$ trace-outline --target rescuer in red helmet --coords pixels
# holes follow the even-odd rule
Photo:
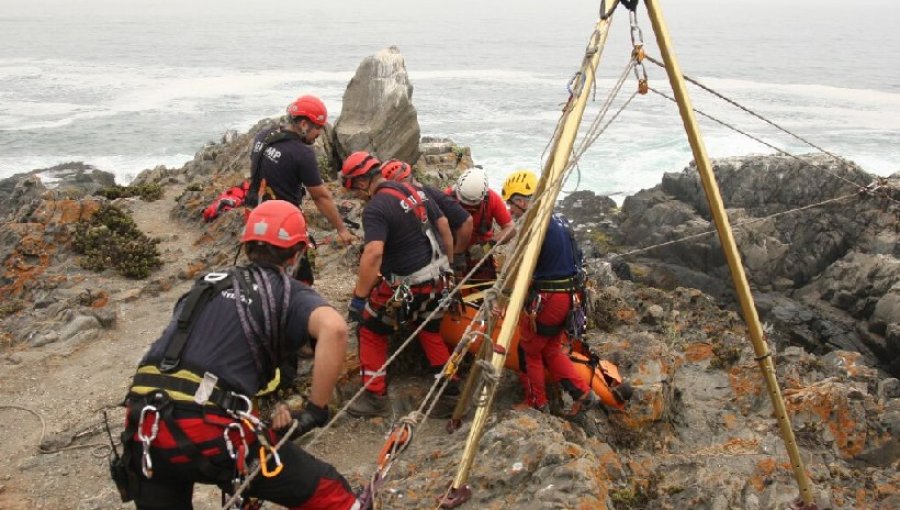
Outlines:
[[[379,160],[367,152],[352,153],[345,161],[341,171],[342,185],[367,202],[363,213],[364,249],[360,262],[359,273],[349,308],[351,318],[359,324],[359,353],[362,381],[366,390],[347,410],[353,416],[371,416],[384,414],[388,411],[387,384],[384,373],[379,370],[387,360],[388,336],[399,329],[418,326],[435,309],[442,294],[448,287],[447,275],[451,272],[452,236],[447,220],[437,206],[420,190],[409,183],[389,181],[383,177]],[[437,313],[417,335],[431,367],[438,371],[449,360],[449,351],[439,332],[441,314]],[[458,394],[458,387],[454,386],[443,394],[449,397]]]
[[[250,188],[244,203],[251,208],[264,200],[275,199],[285,200],[300,207],[303,197],[308,192],[318,208],[337,232],[338,238],[345,244],[351,244],[356,238],[346,227],[339,213],[329,190],[324,184],[312,145],[325,129],[327,118],[327,109],[320,99],[311,95],[303,95],[287,105],[285,123],[279,127],[263,130],[256,136],[250,153],[251,163]],[[307,255],[300,260],[294,277],[309,284],[313,284],[312,263]],[[315,242],[311,239],[310,245],[314,250]]]
[[[133,499],[138,509],[190,509],[194,483],[219,485],[226,493],[234,491],[258,461],[263,474],[253,479],[244,495],[273,502],[289,508],[322,508],[343,510],[360,507],[346,480],[331,466],[289,441],[273,453],[277,430],[284,432],[295,419],[298,423],[296,436],[326,423],[329,418],[328,404],[343,367],[348,331],[347,322],[310,287],[288,277],[285,272],[307,248],[308,237],[305,220],[297,206],[283,200],[266,201],[250,212],[241,240],[250,264],[204,275],[179,301],[168,326],[142,359],[126,398],[127,414],[122,460],[111,463],[111,471],[124,501]],[[274,387],[274,382],[296,367],[297,350],[316,338],[311,388],[304,410],[291,412],[283,402],[275,405],[270,428],[253,409],[253,397]]]

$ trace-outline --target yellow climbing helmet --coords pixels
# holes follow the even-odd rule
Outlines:
[[[505,201],[509,201],[513,195],[521,195],[527,197],[533,196],[537,186],[538,179],[534,172],[526,169],[520,169],[509,175],[505,181],[502,188],[502,197]]]

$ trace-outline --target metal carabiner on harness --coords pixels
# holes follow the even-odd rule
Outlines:
[[[157,438],[159,426],[159,411],[155,406],[147,405],[141,410],[138,425],[137,435],[142,444],[142,455],[141,462],[142,472],[147,479],[153,478],[153,469],[152,460],[150,456],[150,447],[152,442]],[[153,413],[155,417],[151,426],[149,436],[144,433],[144,426],[146,418],[149,413]]]
[[[248,419],[255,424],[259,420],[252,414],[253,408],[253,404],[250,398],[242,394],[234,392],[230,392],[230,395],[235,399],[244,403],[246,407],[246,410],[232,409],[228,409],[227,412],[237,419]]]
[[[245,455],[249,445],[247,444],[243,426],[239,423],[229,423],[223,431],[223,436],[228,454],[231,459],[237,459],[241,454],[241,449],[242,447]],[[232,430],[237,430],[241,443],[238,447],[237,452],[235,449],[234,443],[231,439],[230,432]]]

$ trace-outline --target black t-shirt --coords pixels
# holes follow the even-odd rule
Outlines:
[[[445,194],[439,189],[429,186],[422,185],[422,188],[429,200],[437,204],[440,209],[447,219],[451,230],[455,231],[472,216],[461,206],[457,200]]]
[[[236,308],[232,291],[228,289],[213,297],[192,324],[181,358],[181,367],[189,367],[193,371],[209,371],[228,387],[249,396],[256,394],[263,387],[251,352],[244,334]],[[330,305],[309,286],[290,278],[291,294],[284,336],[285,352],[294,359],[299,348],[309,342],[308,321],[312,312],[319,307]],[[177,328],[177,321],[185,302],[182,298],[176,305],[173,318],[160,337],[150,348],[140,364],[156,363],[163,358],[167,347]],[[278,315],[273,321],[281,317],[282,279],[276,269],[266,268],[268,278],[271,282]],[[268,357],[262,349],[260,355],[264,360]],[[292,360],[276,360],[276,362],[289,362]]]
[[[364,242],[381,241],[385,243],[380,271],[382,275],[408,275],[425,266],[430,262],[432,257],[431,246],[422,224],[412,208],[404,209],[397,197],[384,191],[377,191],[367,204],[363,213]],[[434,201],[428,199],[423,191],[417,189],[418,198],[424,202],[428,218],[432,225],[440,218],[444,216]],[[386,182],[379,185],[379,190],[383,187],[391,187],[402,191],[404,196],[408,195],[407,191],[398,183]]]
[[[275,142],[267,146],[259,159],[259,176],[266,181],[267,188],[271,189],[277,199],[286,200],[299,206],[305,192],[300,186],[312,187],[323,184],[314,151],[312,147],[295,138],[291,138]],[[250,155],[251,161],[255,159],[264,145],[265,138],[278,128],[263,129],[255,138]]]

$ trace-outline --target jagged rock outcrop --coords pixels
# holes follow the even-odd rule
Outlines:
[[[364,59],[359,66],[344,94],[341,114],[334,128],[338,155],[342,159],[354,151],[365,150],[373,153],[382,159],[398,159],[413,164],[419,159],[420,130],[416,110],[412,103],[413,88],[409,81],[404,59],[398,49],[392,46]]]
[[[751,156],[715,160],[714,169],[752,288],[759,293],[760,308],[776,327],[774,337],[780,340],[788,340],[819,353],[836,347],[860,351],[873,361],[900,374],[900,347],[895,340],[898,321],[895,288],[900,280],[900,209],[895,201],[900,197],[900,176],[879,180],[850,163],[839,163],[825,155],[808,155],[799,159],[781,156]],[[696,169],[690,167],[679,173],[666,173],[660,185],[627,198],[621,210],[621,244],[641,248],[698,235],[686,241],[661,246],[643,253],[647,283],[667,288],[676,285],[693,285],[728,301],[733,295],[729,272],[716,235],[700,235],[714,229]],[[882,186],[864,194],[850,183],[866,186],[872,183]]]
[[[89,217],[100,208],[103,198],[86,196],[102,188],[114,185],[113,175],[79,163],[67,163],[46,169],[41,169],[0,180],[0,217],[5,216],[0,233],[0,299],[32,301],[41,290],[51,288],[66,280],[65,274],[45,275],[47,269],[70,257],[69,247],[76,223]]]
[[[455,181],[463,171],[474,166],[471,156],[471,148],[458,145],[448,138],[423,136],[420,145],[421,155],[415,165],[415,177],[420,182],[440,187]]]
[[[679,288],[669,292],[618,280],[594,293],[592,323],[602,328],[589,330],[588,341],[602,358],[614,360],[636,390],[625,412],[597,413],[571,418],[509,409],[522,395],[513,376],[503,378],[468,481],[474,493],[470,504],[482,508],[558,508],[754,510],[788,508],[798,493],[762,377],[740,318],[698,290]],[[897,497],[900,444],[895,432],[900,424],[900,384],[867,366],[859,354],[839,350],[820,358],[796,346],[776,353],[775,365],[820,509],[888,508]],[[420,434],[394,465],[378,499],[387,508],[421,508],[433,505],[457,472],[463,439],[468,433],[468,424],[450,436]],[[353,480],[367,480],[372,466],[354,468],[350,475]]]
[[[54,192],[48,196],[65,199],[75,199],[95,193],[99,190],[116,185],[114,175],[91,166],[76,162],[61,164],[16,175],[0,180],[0,219],[17,212],[21,208],[41,198],[48,189]]]

